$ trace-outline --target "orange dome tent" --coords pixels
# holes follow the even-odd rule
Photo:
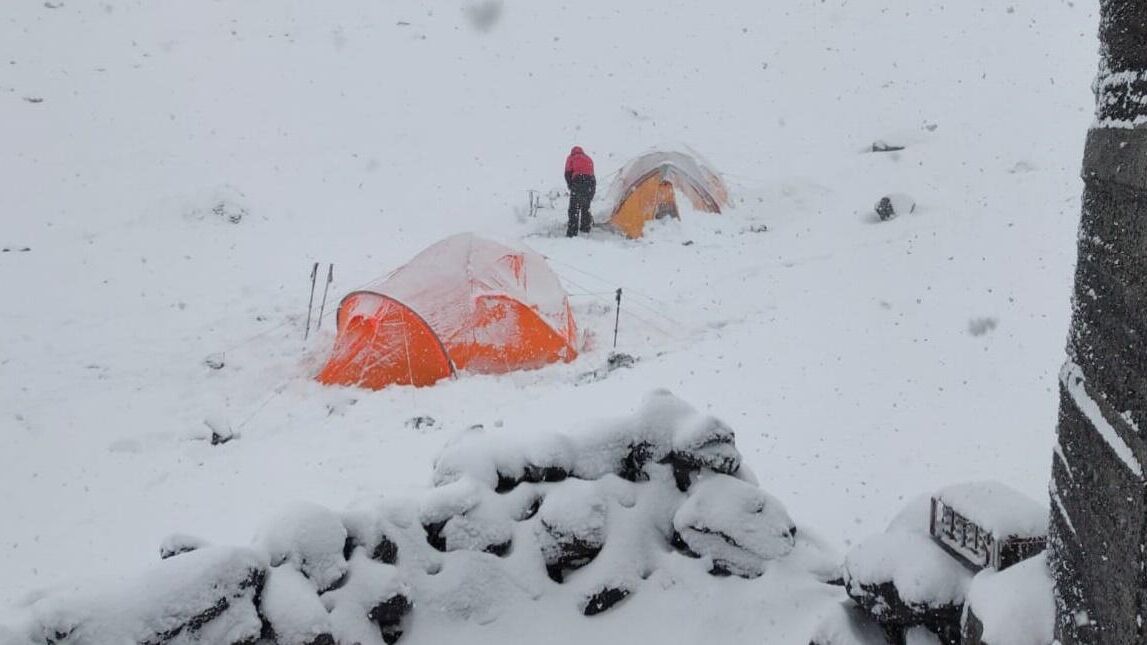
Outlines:
[[[469,234],[458,234],[430,246],[383,280],[344,297],[337,312],[337,333],[334,350],[316,379],[325,384],[354,385],[377,390],[392,384],[426,386],[459,372],[501,373],[575,359],[576,327],[565,290],[539,254],[515,249]]]
[[[695,209],[706,212],[720,213],[723,206],[728,206],[728,190],[720,176],[694,156],[678,152],[654,151],[634,159],[623,168],[610,190],[610,197],[614,205],[609,222],[618,231],[630,238],[642,237],[646,221],[666,216],[679,218],[675,195],[677,190],[687,197]]]

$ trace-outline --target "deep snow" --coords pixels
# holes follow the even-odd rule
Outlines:
[[[1079,207],[1078,168],[1095,70],[1095,8],[1089,3],[973,0],[954,4],[823,2],[507,2],[492,23],[462,3],[171,0],[110,3],[7,3],[0,16],[0,214],[0,246],[31,249],[0,254],[0,437],[0,518],[0,606],[18,602],[77,576],[110,574],[152,560],[165,536],[181,531],[226,544],[249,544],[261,521],[295,499],[341,509],[375,496],[424,489],[433,456],[451,436],[478,423],[525,435],[628,412],[647,391],[662,385],[731,423],[746,463],[791,513],[841,549],[881,529],[905,500],[958,480],[998,479],[1039,500],[1046,493]],[[393,269],[431,242],[465,229],[524,244],[548,256],[568,289],[589,344],[575,363],[500,377],[466,377],[431,388],[371,392],[323,387],[311,381],[333,340],[333,316],[302,342],[310,263],[335,262],[334,298]],[[726,174],[736,208],[717,216],[688,213],[633,242],[597,231],[588,238],[564,240],[562,207],[525,218],[526,191],[558,187],[562,158],[575,142],[595,156],[601,182],[631,157],[664,142],[686,142]],[[685,592],[633,599],[575,635],[660,634],[671,640],[746,633],[768,639],[768,607],[788,594],[763,578],[727,581],[698,577]],[[612,334],[612,291],[624,286],[619,348],[640,358],[635,366],[586,384],[578,376],[604,365]],[[525,635],[558,610],[505,614],[474,634]],[[912,195],[916,211],[878,224],[871,204],[889,192]],[[236,440],[212,447],[207,420],[238,432]],[[449,637],[449,625],[423,626],[426,642]],[[865,153],[876,140],[907,147],[901,152]],[[435,417],[434,427],[407,427],[416,414]],[[226,365],[210,370],[203,359],[221,352]]]

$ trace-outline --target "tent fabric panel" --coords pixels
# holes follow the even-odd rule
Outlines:
[[[377,390],[390,385],[427,386],[452,375],[453,369],[443,344],[422,318],[403,304],[389,297],[367,292],[355,292],[343,299],[338,313],[338,335],[329,359],[317,378],[321,383],[364,387]]]
[[[715,192],[716,188],[704,179],[691,176],[674,166],[668,164],[663,171],[666,178],[675,188],[686,196],[696,210],[711,213],[721,213],[721,199]]]
[[[567,293],[542,256],[528,249],[516,249],[466,233],[451,236],[426,248],[407,263],[382,280],[367,287],[370,291],[388,295],[406,304],[421,315],[441,338],[452,337],[470,324],[477,298],[486,295],[503,295],[530,305],[555,329],[564,329],[568,320]]]
[[[559,332],[532,308],[514,299],[500,295],[485,295],[475,299],[474,313],[470,324],[442,339],[458,371],[498,374],[520,369],[534,369],[553,362],[573,360],[578,355],[574,346],[576,330],[570,317],[569,323]]]
[[[638,182],[618,206],[610,220],[611,224],[626,236],[632,239],[641,237],[644,232],[645,223],[649,220],[654,218],[658,211],[659,204],[663,203],[667,192],[669,199],[673,199],[672,190],[666,191],[659,173],[655,172],[647,175]],[[676,213],[676,206],[674,201],[672,212]]]

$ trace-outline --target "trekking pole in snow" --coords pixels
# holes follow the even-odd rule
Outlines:
[[[616,291],[616,306],[615,325],[613,343],[613,349],[616,349],[617,343],[621,301],[622,295],[622,289],[618,288]]]
[[[328,265],[328,274],[324,288],[317,325],[316,326],[316,330],[321,329],[321,325],[325,308],[325,304],[327,297],[329,287],[333,280],[333,263]]]
[[[306,322],[306,327],[304,335],[304,340],[308,339],[311,319],[311,315],[313,306],[313,299],[317,274],[319,263],[315,262],[313,266],[310,278],[311,278],[311,285],[310,296],[308,304],[308,314]]]

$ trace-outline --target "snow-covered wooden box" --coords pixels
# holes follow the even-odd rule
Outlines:
[[[946,487],[932,496],[929,529],[933,538],[949,552],[974,568],[1001,570],[1042,552],[1046,546],[1048,511],[1033,500],[998,482],[975,482]]]

